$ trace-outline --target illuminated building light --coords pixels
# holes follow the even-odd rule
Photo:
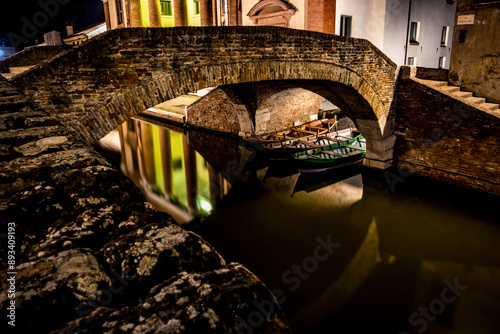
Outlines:
[[[201,209],[206,212],[210,212],[212,210],[212,206],[211,203],[204,199],[199,199],[199,202],[198,202]]]

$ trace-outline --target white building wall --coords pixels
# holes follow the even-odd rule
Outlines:
[[[399,66],[405,64],[405,51],[408,22],[408,12],[410,0],[337,0],[335,33],[340,34],[341,15],[352,16],[352,37],[367,39],[380,49]],[[416,57],[416,66],[438,68],[439,57],[446,57],[445,68],[449,68],[450,55],[456,2],[452,5],[448,5],[445,0],[412,0],[410,21],[420,22],[419,45],[409,45],[406,57]],[[447,47],[440,47],[442,26],[449,26]]]
[[[118,17],[116,4],[116,0],[108,0],[109,11],[110,19],[110,25],[111,29],[113,29],[117,28],[118,24]],[[122,2],[123,18],[123,23],[127,23],[127,13],[124,0],[119,0]]]
[[[386,9],[386,0],[337,0],[335,26],[335,32],[338,36],[340,32],[341,15],[352,16],[352,26],[351,37],[367,39],[380,49],[383,49]]]
[[[409,0],[387,0],[386,9],[384,36],[384,41],[383,46],[381,49],[388,57],[398,65],[404,65],[406,39],[408,16]]]
[[[432,0],[412,0],[412,5],[411,10],[410,21],[419,22],[419,28],[418,45],[408,45],[408,57],[417,57],[416,66],[434,68],[438,68],[439,57],[446,57],[446,62],[444,68],[448,69],[450,60],[451,48],[451,39],[453,35],[453,31],[456,1],[452,5],[446,4],[446,1]],[[448,26],[448,38],[446,47],[441,47],[441,34],[443,26]]]
[[[248,15],[247,15],[252,8],[260,1],[258,0],[242,0],[241,4],[242,12],[242,22],[243,26],[253,26],[254,24],[253,22]]]
[[[110,21],[110,25],[111,29],[115,29],[117,26],[118,25],[117,20],[117,11],[116,4],[114,0],[108,0],[109,11]]]
[[[293,16],[291,17],[290,24],[290,28],[301,29],[306,29],[307,27],[307,1],[301,0],[290,0],[289,2],[297,8],[297,10]]]

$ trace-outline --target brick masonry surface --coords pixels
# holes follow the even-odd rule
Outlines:
[[[474,15],[474,20],[473,24],[465,24],[457,25],[457,19],[453,32],[453,41],[451,53],[449,82],[452,85],[461,87],[465,91],[473,92],[475,96],[484,97],[491,103],[500,103],[500,88],[499,84],[500,74],[500,40],[498,39],[500,16],[500,1],[482,1],[482,2],[470,0],[459,0],[457,4],[457,17],[464,15]]]
[[[251,128],[251,121],[248,113],[244,105],[235,103],[223,90],[216,88],[204,97],[187,107],[187,122],[201,127],[237,134],[241,131],[241,127],[245,127]],[[247,118],[241,121],[244,124],[240,125],[239,118],[243,117]],[[238,115],[240,110],[242,115]],[[240,106],[243,108],[238,108]]]
[[[443,69],[426,68],[422,67],[417,67],[415,76],[418,78],[427,80],[446,81],[448,80],[449,72],[449,70]]]
[[[500,157],[496,153],[496,149],[500,144],[500,118],[463,103],[444,94],[410,79],[400,81],[395,96],[395,132],[397,139],[394,148],[394,166],[424,176],[472,188],[480,189],[500,195]]]
[[[47,60],[55,56],[59,55],[63,51],[68,49],[68,47],[62,46],[41,46],[37,47],[31,47],[18,52],[11,56],[1,61],[0,62],[0,73],[9,73],[9,67],[14,67],[29,66],[38,64],[39,62]]]
[[[325,80],[339,83],[347,88],[349,95],[329,97],[340,104],[359,104],[353,111],[359,118],[378,119],[387,115],[394,91],[396,65],[368,41],[307,31],[272,27],[184,27],[180,28],[144,28],[120,29],[109,31],[72,50],[17,77],[11,82],[20,87],[48,112],[58,115],[60,120],[76,129],[89,142],[95,142],[131,116],[168,99],[203,88],[235,83],[282,79],[309,80]]]
[[[280,81],[230,85],[217,88],[204,97],[187,107],[187,121],[191,124],[206,128],[237,134],[263,133],[286,128],[292,126],[295,122],[304,123],[310,121],[312,116],[317,116],[320,103],[324,98],[308,90]]]

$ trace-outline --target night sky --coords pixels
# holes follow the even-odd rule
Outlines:
[[[75,31],[82,30],[90,26],[104,22],[104,14],[102,0],[24,0],[20,1],[12,1],[7,4],[4,3],[2,9],[0,9],[0,45],[11,46],[11,40],[23,47],[35,44],[35,37],[42,43],[44,33],[54,30],[61,32],[61,37],[65,39],[66,35],[65,21],[72,20],[75,22]],[[30,24],[33,24],[34,29],[30,29]],[[47,9],[44,9],[43,3]],[[9,40],[9,33],[11,37]]]

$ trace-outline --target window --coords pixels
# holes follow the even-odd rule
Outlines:
[[[439,61],[438,66],[439,69],[444,69],[446,60],[446,57],[439,57]]]
[[[351,36],[352,16],[349,16],[341,15],[340,32],[340,36],[342,36],[351,37]]]
[[[418,44],[418,29],[419,25],[418,22],[411,22],[410,31],[410,43],[413,44]]]
[[[416,57],[408,57],[408,65],[411,66],[415,66],[416,62]]]
[[[220,0],[220,9],[221,7],[220,14],[220,25],[223,26],[228,26],[229,24],[229,15],[228,4],[228,0]]]
[[[116,0],[116,6],[117,18],[118,24],[122,24],[123,22],[123,15],[122,0]]]
[[[448,28],[447,26],[443,26],[442,30],[441,39],[441,46],[446,46],[447,42],[448,32]]]
[[[199,0],[193,0],[193,9],[194,15],[200,15],[200,4]]]
[[[160,11],[161,15],[166,16],[172,16],[172,1],[170,0],[160,0]]]

